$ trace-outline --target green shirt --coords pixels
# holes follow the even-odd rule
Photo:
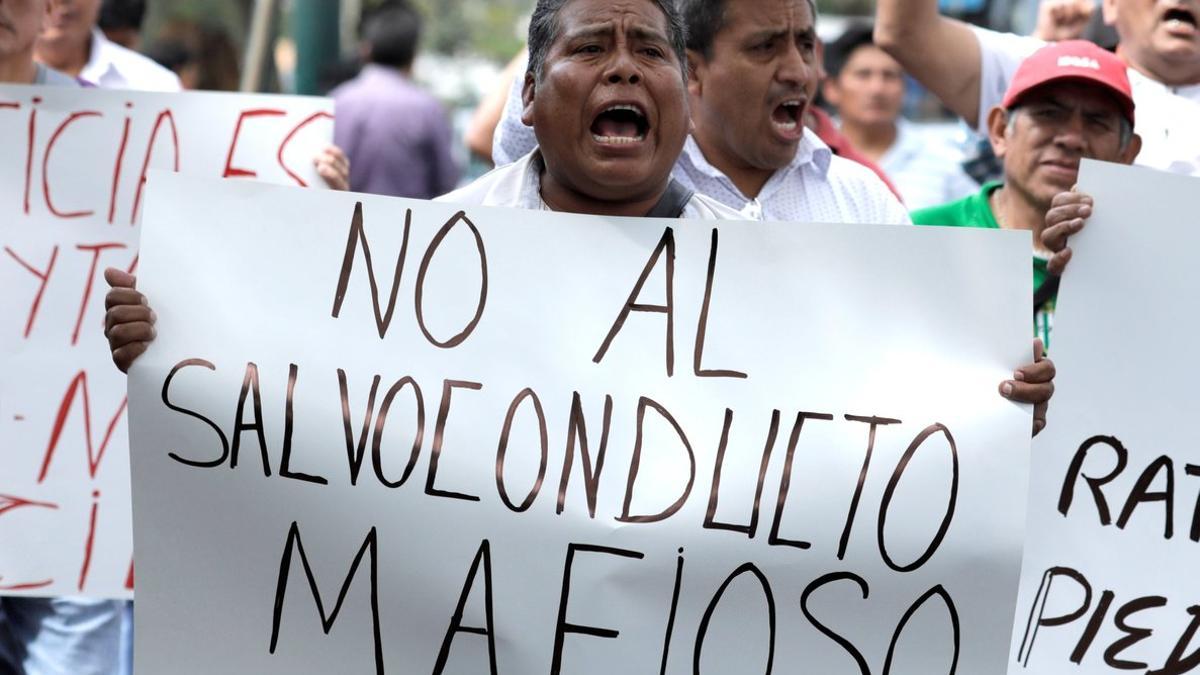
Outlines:
[[[989,195],[1003,185],[1001,182],[990,182],[983,185],[979,192],[954,202],[915,211],[911,215],[913,222],[918,225],[988,228],[999,229],[999,225],[992,212],[989,202]],[[1049,348],[1056,298],[1053,296],[1040,307],[1034,309],[1034,333]],[[1035,295],[1048,278],[1047,259],[1033,255],[1033,286]]]

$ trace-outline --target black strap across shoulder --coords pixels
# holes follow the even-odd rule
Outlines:
[[[670,218],[680,218],[686,206],[694,194],[694,190],[686,187],[672,177],[667,189],[658,202],[651,208],[645,217]]]
[[[1037,290],[1034,295],[1033,309],[1035,316],[1041,307],[1056,296],[1060,283],[1060,277],[1054,276],[1049,276]]]

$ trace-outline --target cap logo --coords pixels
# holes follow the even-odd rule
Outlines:
[[[1058,67],[1070,67],[1085,68],[1095,70],[1101,70],[1100,65],[1096,59],[1087,57],[1065,55],[1059,57],[1057,63]]]

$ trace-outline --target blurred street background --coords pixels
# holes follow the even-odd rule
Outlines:
[[[147,0],[140,42],[134,47],[180,74],[187,88],[254,91],[323,95],[356,75],[362,67],[361,31],[365,17],[399,3],[394,0]],[[465,139],[475,110],[490,91],[504,85],[502,70],[522,50],[533,0],[406,0],[422,14],[423,26],[413,73],[414,80],[440,100],[450,114],[454,132],[453,153],[464,183],[491,168],[487,159],[472,151]],[[939,0],[943,13],[994,29],[1029,34],[1036,23],[1039,0]],[[926,90],[909,78],[902,115],[928,132],[965,147],[974,142],[963,124],[954,120]],[[874,0],[817,0],[820,13],[817,30],[828,44],[856,22],[870,20],[875,10]],[[1089,34],[1096,42],[1115,44],[1115,36],[1107,35],[1096,11]]]

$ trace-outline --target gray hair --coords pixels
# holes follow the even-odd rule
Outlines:
[[[541,79],[546,58],[551,48],[559,37],[561,30],[559,15],[564,6],[573,0],[538,0],[530,21],[528,36],[528,58],[527,73],[533,73],[537,81]],[[669,31],[668,37],[672,49],[681,65],[681,74],[686,77],[687,67],[684,22],[673,0],[648,0],[656,5],[666,17]]]

